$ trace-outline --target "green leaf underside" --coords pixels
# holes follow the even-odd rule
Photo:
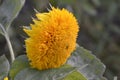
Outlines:
[[[3,0],[1,4],[0,5],[0,23],[6,28],[10,26],[12,21],[15,19],[21,9],[24,4],[25,0]]]
[[[1,56],[0,57],[0,80],[4,80],[2,79],[7,76],[9,71],[10,67],[9,63],[6,57],[5,56],[5,55]]]
[[[31,68],[27,59],[26,55],[22,55],[16,58],[16,59],[13,63],[12,67],[10,71],[10,78],[11,76],[13,80],[19,80],[17,79],[22,80],[67,80],[67,79],[69,80],[69,77],[71,80],[71,76],[70,78],[69,73],[74,79],[75,80],[79,80],[80,78],[86,80],[88,80],[84,78],[84,76],[78,72],[77,71],[75,67],[70,67],[72,66],[65,64],[67,65],[64,65],[59,68],[44,70],[39,70]],[[78,76],[75,76],[76,75]]]
[[[103,63],[101,63],[101,61],[92,54],[91,53],[91,52],[87,50],[82,47],[81,48],[78,44],[77,47],[75,51],[73,52],[71,56],[67,62],[69,64],[75,67],[79,67],[78,71],[79,71],[89,80],[106,80],[103,76],[104,70],[105,72],[105,67]]]

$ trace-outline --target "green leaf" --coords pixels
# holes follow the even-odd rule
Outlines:
[[[27,68],[21,71],[19,71],[21,72],[17,74],[14,80],[19,80],[17,79],[22,80],[58,80],[59,78],[63,78],[64,76],[65,75],[70,72],[74,70],[74,68],[72,67],[61,67],[63,68],[55,69],[41,70],[31,69],[33,68]]]
[[[105,67],[103,63],[97,58],[92,54],[91,53],[91,52],[77,45],[77,46],[76,50],[75,50],[70,58],[67,63],[75,67],[81,67],[78,69],[80,73],[81,72],[88,80],[106,80],[103,76],[104,70],[105,72]]]
[[[13,63],[10,75],[12,76],[12,79],[16,80],[20,79],[18,80],[106,80],[103,76],[103,74],[105,70],[105,66],[101,63],[99,59],[97,59],[93,54],[92,56],[91,52],[81,47],[77,46],[75,53],[74,51],[73,53],[69,60],[68,60],[67,64],[64,65],[59,68],[53,69],[44,70],[40,70],[34,69],[29,66],[29,62],[26,56],[26,55],[19,56]],[[73,67],[70,66],[72,65]],[[19,64],[16,64],[17,63]]]
[[[6,57],[5,56],[5,55],[1,56],[0,57],[0,80],[4,80],[2,79],[7,76],[9,71],[10,67],[9,63]]]
[[[14,20],[19,13],[19,12],[24,4],[25,0],[3,0],[0,5],[0,23],[6,28],[10,26],[12,21]]]
[[[14,78],[18,72],[19,72],[23,69],[29,67],[28,58],[27,60],[26,55],[22,55],[18,57],[17,57],[13,63],[10,70],[10,76],[13,80]]]
[[[78,72],[77,72],[75,67],[71,67],[71,66],[66,64],[66,65],[61,66],[60,68],[50,69],[44,70],[40,70],[34,69],[29,66],[29,63],[27,57],[24,55],[17,57],[13,63],[12,67],[10,71],[10,78],[11,76],[13,80],[66,80],[72,77],[69,76],[67,75],[71,74],[70,75],[75,77],[73,78],[76,78],[75,80],[79,80],[77,79],[78,77],[79,79],[82,78],[84,77]],[[76,74],[78,76],[75,76]],[[86,80],[85,78],[84,80]],[[79,78],[79,77],[80,76],[80,78]]]
[[[82,74],[77,71],[73,71],[73,72],[63,78],[62,80],[87,80]]]

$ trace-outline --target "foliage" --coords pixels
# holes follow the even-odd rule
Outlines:
[[[80,79],[83,80],[86,78],[91,80],[92,77],[92,79],[97,78],[97,80],[106,80],[103,76],[104,70],[105,70],[105,66],[101,63],[99,59],[98,59],[93,55],[92,54],[94,54],[99,58],[107,65],[107,69],[105,75],[108,79],[109,80],[113,80],[113,77],[120,74],[120,57],[119,59],[120,53],[120,39],[119,41],[120,35],[120,27],[119,29],[120,23],[120,14],[119,16],[120,10],[119,12],[120,5],[119,7],[120,1],[118,0],[43,0],[45,1],[39,0],[36,1],[32,0],[26,0],[26,2],[24,6],[23,5],[25,1],[23,0],[0,0],[0,22],[9,36],[10,36],[14,51],[16,56],[18,56],[13,63],[13,64],[9,64],[8,59],[10,62],[10,57],[8,53],[9,53],[7,45],[5,45],[6,43],[5,39],[0,34],[0,56],[1,54],[0,58],[0,80],[7,76],[10,69],[10,72],[9,74],[12,79],[18,80],[21,76],[25,76],[26,80],[30,80],[29,78],[33,79],[37,79],[41,78],[37,75],[41,74],[41,75],[50,77],[52,75],[46,75],[43,70],[43,72],[35,69],[30,68],[29,63],[28,65],[28,60],[25,55],[21,55],[21,54],[25,54],[24,51],[23,44],[24,46],[24,34],[20,26],[24,25],[29,26],[28,23],[32,22],[31,15],[33,18],[34,14],[32,13],[35,13],[34,8],[41,12],[46,10],[48,8],[48,3],[50,3],[54,6],[59,7],[63,7],[69,10],[74,13],[76,17],[77,17],[80,24],[80,28],[81,32],[79,33],[78,40],[77,42],[82,46],[94,52],[91,54],[91,52],[81,47],[77,47],[76,51],[72,54],[71,58],[68,61],[69,66],[65,67],[61,67],[60,69],[60,73],[64,73],[61,70],[67,70],[71,72],[72,73],[67,73],[70,74],[63,77],[59,77],[62,78],[59,80],[72,80],[74,77],[74,80],[81,80],[78,78],[82,77],[84,79]],[[54,69],[56,70],[51,70],[50,73],[54,73],[57,70],[59,73],[59,69]],[[4,35],[3,29],[0,28],[0,32]],[[33,74],[32,78],[28,76]],[[30,73],[26,76],[25,72],[26,73]],[[3,55],[4,53],[7,57],[7,58]],[[12,66],[11,69],[10,68],[10,65]],[[116,76],[115,79],[117,79]],[[23,80],[25,79],[20,79]],[[118,79],[119,80],[119,76]]]
[[[5,1],[1,1],[0,10],[0,14],[1,12],[0,17],[0,22],[5,28],[10,26],[12,22],[17,16],[23,5],[25,1],[26,0],[18,0],[20,1],[16,0],[11,0],[13,1],[9,0],[3,0]]]
[[[107,76],[109,80],[113,80],[113,77],[117,75],[118,76],[120,76],[120,57],[119,59],[120,53],[120,17],[120,10],[119,12],[120,6],[120,0],[49,0],[53,3],[51,4],[54,5],[61,7],[65,7],[71,11],[74,12],[75,15],[78,19],[80,24],[81,30],[81,31],[79,34],[78,40],[78,44],[85,47],[85,48],[90,50],[93,51],[94,54],[101,59],[104,64],[106,65],[107,69],[105,73],[105,76]]]
[[[8,61],[5,56],[5,55],[1,56],[0,57],[0,80],[1,80],[8,75],[9,69],[10,71],[10,66]]]
[[[68,60],[68,64],[70,64],[75,67],[80,67],[80,70],[79,68],[78,70],[86,77],[87,77],[88,80],[92,79],[91,80],[97,79],[95,80],[107,80],[102,76],[105,70],[105,68],[104,64],[100,62],[100,60],[95,57],[95,56],[91,54],[91,52],[85,49],[84,48],[77,45],[77,49],[76,50],[72,55],[70,59]],[[82,68],[81,69],[82,66],[84,67]]]
[[[72,53],[72,55],[69,59],[67,63],[68,64],[66,64],[59,68],[53,69],[43,70],[39,70],[31,68],[31,65],[30,67],[29,62],[26,56],[27,55],[22,55],[16,58],[17,59],[13,62],[10,72],[10,77],[15,80],[24,80],[22,79],[27,80],[40,80],[38,79],[45,80],[73,80],[71,79],[78,80],[88,80],[92,79],[93,80],[93,79],[100,80],[106,80],[103,76],[103,75],[105,68],[103,64],[98,60],[100,59],[98,59],[87,50],[83,48],[78,46],[76,50]]]

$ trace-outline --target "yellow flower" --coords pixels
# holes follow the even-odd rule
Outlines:
[[[4,80],[8,80],[8,77],[5,77]]]
[[[33,19],[34,24],[31,24],[31,29],[24,29],[24,30],[28,35],[30,37],[25,40],[26,50],[26,51],[28,58],[30,61],[31,66],[40,70],[52,68],[57,68],[64,64],[71,54],[75,48],[76,44],[76,40],[79,29],[79,27],[75,17],[74,17],[72,13],[71,13],[65,9],[60,10],[60,9],[52,7],[52,10],[47,13],[37,13],[36,15],[37,19]]]

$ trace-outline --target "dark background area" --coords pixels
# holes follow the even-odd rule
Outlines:
[[[113,77],[116,76],[118,77],[118,80],[120,80],[120,0],[26,0],[26,2],[20,13],[16,19],[13,22],[10,28],[9,33],[14,50],[16,56],[23,54],[25,54],[24,41],[27,35],[23,32],[23,26],[29,26],[32,21],[32,17],[35,17],[35,13],[34,9],[35,9],[40,12],[47,12],[47,8],[51,9],[49,4],[50,4],[55,7],[64,8],[65,8],[72,12],[79,22],[80,30],[78,38],[77,43],[87,49],[92,51],[94,55],[96,55],[106,66],[106,71],[104,75],[104,76],[108,78],[108,80],[113,80]],[[9,52],[5,39],[1,34],[0,36],[0,54],[6,54],[8,57],[9,59]]]

